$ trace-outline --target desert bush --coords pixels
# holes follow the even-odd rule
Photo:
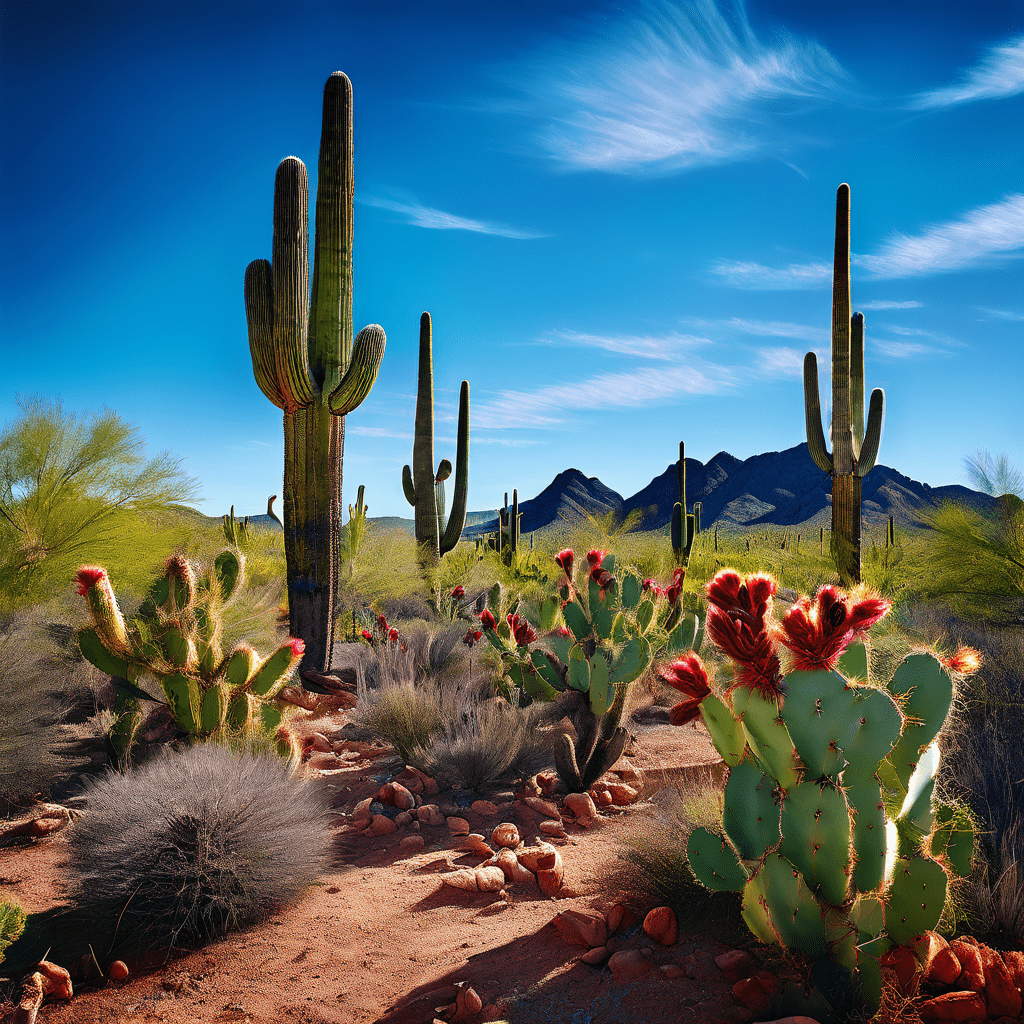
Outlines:
[[[26,914],[23,908],[15,901],[0,895],[0,962],[2,964],[6,950],[23,932],[26,921]]]
[[[696,922],[712,909],[738,921],[739,901],[735,893],[713,893],[699,883],[690,870],[686,853],[690,832],[699,827],[723,836],[723,791],[708,779],[665,787],[654,798],[654,813],[648,818],[636,820],[626,837],[618,858],[625,866],[622,877],[627,888],[658,905],[671,906],[681,923]]]
[[[299,897],[324,869],[331,839],[325,795],[290,775],[278,757],[239,756],[215,744],[200,744],[180,753],[161,756],[130,775],[109,774],[86,791],[86,812],[69,834],[70,866],[74,877],[70,903],[76,912],[96,921],[101,930],[116,926],[117,948],[154,949],[194,948],[258,920]]]
[[[481,703],[468,702],[460,712],[444,721],[427,743],[410,751],[409,762],[445,787],[474,789],[483,792],[522,780],[554,765],[554,759],[548,735],[536,731],[542,715],[538,713],[541,704],[519,709],[499,698]]]
[[[37,606],[3,617],[0,623],[0,807],[25,801],[38,793],[46,796],[84,764],[84,758],[73,752],[66,723],[73,719],[80,722],[95,711],[92,683],[95,673],[84,661],[62,656],[47,635],[47,625],[59,633],[63,623],[47,621],[55,609]]]

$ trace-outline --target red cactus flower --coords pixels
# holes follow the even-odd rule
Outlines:
[[[387,633],[389,628],[385,617],[383,613],[378,615],[377,622],[378,627],[382,633]]]
[[[963,675],[971,675],[978,671],[982,662],[981,654],[973,648],[962,646],[950,657],[942,659],[942,664],[952,672]]]
[[[485,608],[479,615],[482,627],[486,630],[492,630],[496,628],[497,624],[497,620],[490,610]]]
[[[699,657],[692,652],[658,669],[658,676],[665,682],[684,693],[687,699],[670,708],[670,723],[679,726],[695,720],[700,714],[700,704],[711,692],[707,674]]]
[[[774,640],[768,625],[772,600],[776,587],[775,580],[764,574],[755,574],[744,578],[732,570],[722,570],[707,584],[706,591],[708,599],[707,631],[712,640],[741,667],[735,685],[744,685],[757,689],[767,697],[777,698],[785,692],[780,663],[776,653]]]
[[[554,556],[555,563],[565,572],[567,578],[571,580],[573,575],[574,553],[572,549],[563,549]]]
[[[388,633],[388,637],[390,641],[394,643],[398,643],[400,636],[399,631],[395,628],[391,628]]]
[[[463,639],[463,643],[472,649],[473,645],[480,640],[481,640],[483,635],[481,631],[469,630]]]
[[[563,625],[559,627],[555,630],[555,634],[560,637],[568,637],[572,634],[569,628]]]
[[[408,649],[405,643],[403,642],[400,649],[402,653],[406,653]]]
[[[642,582],[641,586],[642,592],[646,592],[650,591],[656,594],[660,593],[660,589],[656,581],[650,578],[646,578]]]
[[[290,638],[285,642],[292,650],[292,658],[300,658],[304,655],[305,649],[305,643],[302,639],[296,638]]]
[[[457,585],[451,593],[451,597],[457,600],[463,598],[465,595],[465,588],[461,585]]]
[[[361,632],[362,637],[367,641],[372,642],[373,638],[373,634],[369,630],[363,629]]]
[[[876,596],[850,597],[833,586],[828,585],[820,588],[814,598],[802,597],[792,606],[777,629],[778,639],[795,654],[794,669],[799,670],[833,669],[846,647],[887,614],[891,603]]]
[[[593,549],[587,553],[587,560],[590,567],[592,568],[601,564],[609,553],[607,550]]]
[[[679,598],[681,591],[681,584],[673,583],[658,592],[663,593],[670,605],[675,605]]]
[[[92,566],[81,566],[75,576],[74,581],[78,586],[77,592],[79,596],[85,596],[91,587],[100,582],[108,579],[106,571],[102,567]]]
[[[516,614],[509,614],[506,619],[509,625],[515,640],[518,646],[526,646],[537,639],[537,635],[534,629],[530,625],[528,621]]]

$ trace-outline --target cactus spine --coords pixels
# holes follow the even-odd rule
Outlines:
[[[864,319],[861,313],[851,314],[850,283],[850,187],[844,183],[837,189],[832,314],[832,402],[831,421],[832,455],[826,449],[821,417],[816,356],[813,352],[806,353],[804,364],[804,389],[807,441],[811,457],[821,470],[832,475],[831,550],[840,577],[847,582],[859,582],[861,571],[861,501],[862,479],[875,464],[884,424],[885,398],[883,389],[874,389],[871,395],[866,432],[864,422]]]
[[[445,494],[444,481],[451,475],[452,467],[448,459],[441,460],[434,472],[432,326],[430,314],[424,311],[420,323],[419,367],[412,470],[407,464],[403,469],[402,480],[406,499],[414,508],[416,542],[424,547],[427,558],[434,562],[457,546],[465,526],[468,486],[469,430],[469,383],[463,379],[460,390],[455,485],[451,511],[445,522]]]
[[[385,350],[385,333],[379,325],[368,325],[352,338],[353,152],[351,82],[342,72],[334,72],[325,84],[316,205],[312,299],[308,288],[308,183],[305,165],[295,157],[286,157],[278,166],[275,182],[272,261],[255,260],[245,270],[245,300],[254,375],[263,393],[284,412],[284,529],[290,630],[307,644],[303,668],[326,671],[333,642],[337,571],[340,555],[344,418],[367,397],[375,381]]]

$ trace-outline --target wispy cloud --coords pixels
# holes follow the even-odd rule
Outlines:
[[[994,203],[969,211],[959,219],[932,226],[915,236],[900,233],[892,237],[875,254],[858,257],[855,262],[877,277],[890,278],[918,276],[939,272],[965,269],[1002,258],[1024,255],[1016,250],[1024,249],[1024,194],[1014,194]]]
[[[884,344],[874,347],[873,354],[879,357],[901,359],[912,358],[924,355],[934,355],[938,354],[949,355],[947,351],[926,344],[915,342],[900,342],[887,340]]]
[[[677,358],[684,349],[711,344],[709,340],[701,337],[672,333],[661,336],[610,336],[594,335],[566,330],[553,330],[541,341],[546,344],[566,344],[601,349],[618,355],[659,360],[669,360]]]
[[[413,434],[406,432],[401,432],[383,428],[346,424],[346,433],[360,436],[409,440],[413,439]]]
[[[601,373],[587,380],[565,385],[548,385],[533,392],[517,391],[502,391],[497,396],[478,405],[473,418],[474,426],[484,429],[515,427],[555,427],[582,411],[635,408],[665,403],[683,395],[704,395],[721,393],[733,383],[734,376],[726,367],[709,368],[707,372],[692,366],[663,367],[659,366],[617,373]]]
[[[537,62],[538,68],[553,64],[560,69],[556,76],[532,75],[548,124],[541,136],[541,145],[555,160],[568,167],[626,173],[662,173],[785,152],[784,131],[778,113],[781,105],[791,114],[797,101],[833,102],[848,76],[820,44],[776,33],[770,45],[755,38],[740,0],[727,19],[713,0],[690,0],[685,5],[662,0],[646,4],[642,17],[615,24],[597,39],[576,42],[569,53],[564,49]]]
[[[423,228],[443,230],[462,230],[514,239],[527,240],[550,237],[544,234],[512,228],[497,223],[474,220],[422,205],[415,202],[402,202],[370,196],[356,197],[360,203],[398,213],[408,218],[406,223]]]
[[[822,263],[794,264],[781,268],[774,268],[753,262],[720,260],[711,266],[711,271],[733,287],[751,290],[790,290],[810,288],[825,284],[831,281],[833,269],[830,264]]]
[[[773,376],[799,377],[802,373],[805,351],[788,347],[767,347],[757,350],[757,358],[761,372]]]
[[[860,310],[872,311],[889,310],[902,310],[922,307],[922,303],[917,301],[904,301],[879,300],[871,302],[863,303],[857,303]]]
[[[978,100],[1007,98],[1024,92],[1024,34],[990,49],[977,65],[966,72],[959,83],[924,91],[913,97],[908,105],[911,109],[924,110],[948,107]]]
[[[960,270],[1024,256],[1024,194],[1011,194],[994,203],[968,211],[958,219],[927,227],[917,235],[896,233],[873,254],[851,256],[852,265],[878,279],[910,277]],[[733,287],[750,290],[788,290],[810,288],[826,284],[832,278],[833,266],[823,263],[793,264],[778,269],[751,262],[720,260],[710,266],[711,272]],[[865,304],[859,308],[868,310],[919,308],[920,302],[879,302]]]
[[[734,329],[750,335],[766,337],[781,337],[799,339],[814,343],[828,343],[830,336],[829,329],[814,326],[775,321],[765,321],[736,318],[717,321],[722,327]]]
[[[479,444],[493,444],[511,447],[523,447],[535,445],[541,442],[535,440],[506,438],[500,437],[482,437],[474,436],[471,443],[474,445]]]
[[[979,307],[980,311],[989,315],[990,318],[1011,321],[1024,321],[1024,313]]]

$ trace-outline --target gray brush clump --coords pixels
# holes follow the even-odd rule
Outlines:
[[[443,787],[473,789],[481,792],[520,781],[554,765],[554,756],[548,735],[537,731],[542,716],[531,706],[520,710],[498,699],[480,703],[465,704],[460,712],[450,717],[427,743],[411,752],[409,762],[434,779]]]
[[[160,756],[129,776],[111,773],[87,790],[87,813],[75,825],[69,837],[70,863],[75,881],[71,897],[72,908],[104,930],[117,928],[114,941],[119,949],[149,950],[195,948],[261,919],[284,904],[295,901],[325,868],[331,841],[327,800],[322,793],[289,774],[278,757],[240,755],[215,744],[201,744],[180,753]]]

